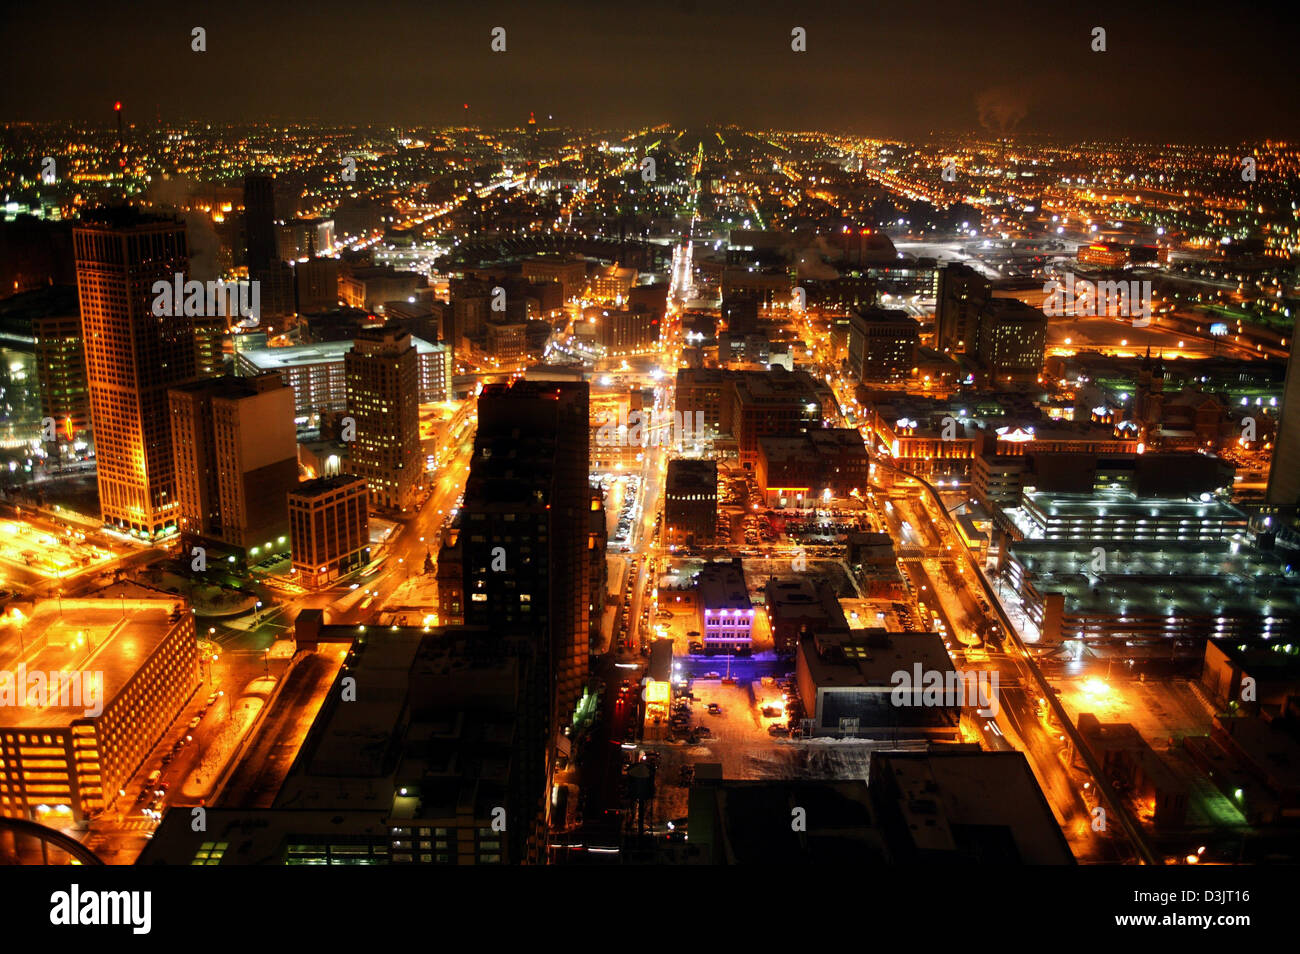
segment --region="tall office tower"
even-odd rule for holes
[[[77,311],[76,293],[72,287],[56,288],[49,308],[31,319],[40,395],[40,413],[44,423],[52,420],[54,424],[54,441],[46,441],[46,452],[54,459],[83,453],[90,441],[90,410],[80,318]]]
[[[990,286],[988,281],[971,267],[953,262],[939,271],[935,313],[936,349],[941,353],[966,353],[975,351],[979,333],[979,315],[990,299]]]
[[[347,472],[367,479],[374,507],[403,512],[413,506],[424,472],[419,430],[419,372],[417,352],[410,334],[393,325],[361,330],[344,359],[348,415],[355,420],[355,437],[347,464]]]
[[[244,209],[247,263],[250,272],[267,269],[277,256],[277,240],[275,222],[274,176],[256,174],[244,176]]]
[[[1293,349],[1288,365],[1280,411],[1278,431],[1270,467],[1265,501],[1272,507],[1283,508],[1296,508],[1300,501],[1300,367]]]
[[[557,734],[568,725],[585,686],[588,670],[589,578],[586,561],[588,521],[589,388],[586,382],[546,382],[519,380],[512,385],[494,384],[484,389],[478,401],[479,422],[458,537],[464,566],[463,610],[466,624],[531,630],[539,640],[539,654],[548,659],[550,723]]]
[[[177,499],[179,504],[178,525],[186,539],[198,539],[240,550],[255,561],[289,549],[288,495],[298,484],[296,431],[294,421],[294,393],[276,373],[252,376],[211,378],[176,387],[168,391]]]
[[[1017,381],[1033,380],[1041,373],[1045,356],[1047,319],[1042,311],[1015,299],[992,299],[980,313],[977,357],[984,367],[990,384]]]
[[[74,245],[92,423],[95,435],[100,506],[104,521],[147,538],[165,533],[175,526],[177,511],[171,441],[168,428],[167,388],[192,380],[196,375],[195,319],[180,314],[156,316],[152,312],[154,282],[173,283],[175,274],[184,274],[189,266],[184,223],[123,207],[87,215],[74,230]]]

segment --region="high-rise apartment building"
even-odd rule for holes
[[[361,331],[344,359],[348,415],[355,420],[355,440],[345,469],[368,480],[373,505],[384,509],[402,511],[413,506],[422,483],[424,470],[419,431],[419,372],[417,354],[409,333],[389,325]]]
[[[978,339],[980,313],[991,297],[989,282],[971,267],[960,263],[952,263],[939,271],[935,313],[936,349],[941,353],[965,353],[974,351]]]
[[[1032,380],[1041,372],[1045,355],[1047,318],[1042,311],[1018,300],[997,298],[990,301],[981,312],[977,354],[986,371],[990,383]]]
[[[229,376],[198,381],[169,390],[171,436],[176,472],[176,493],[179,504],[179,529],[187,537],[230,546],[258,559],[288,549],[288,493],[298,485],[293,391],[275,373],[267,373],[252,377]]]
[[[168,420],[167,389],[196,378],[197,362],[194,329],[197,319],[180,314],[153,315],[154,282],[173,283],[175,275],[187,272],[188,260],[184,223],[169,218],[145,215],[127,207],[88,215],[74,230],[74,247],[92,423],[96,439],[98,485],[101,510],[105,522],[147,538],[173,530],[178,511]]]

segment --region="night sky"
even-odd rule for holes
[[[381,2],[328,0],[288,5],[236,2],[6,4],[0,22],[6,46],[0,120],[111,121],[112,100],[121,99],[134,119],[293,120],[422,124],[463,121],[465,101],[474,125],[516,125],[532,110],[563,125],[629,127],[660,122],[826,130],[909,138],[942,131],[1046,134],[1070,140],[1124,136],[1147,141],[1232,141],[1254,137],[1292,138],[1300,125],[1300,86],[1295,75],[1295,34],[1277,12],[1252,4],[1163,5],[946,2],[890,3],[660,2]],[[790,52],[790,29],[798,25],[808,30],[808,53]],[[190,28],[206,27],[208,52],[190,52]],[[1108,53],[1090,51],[1092,27],[1107,28]],[[507,53],[489,51],[493,26],[507,28]]]

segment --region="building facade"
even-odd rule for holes
[[[178,506],[178,526],[184,536],[223,544],[260,559],[289,549],[287,495],[298,483],[297,447],[293,419],[293,394],[274,373],[250,377],[225,377],[202,380],[168,391]]]
[[[674,459],[668,462],[665,487],[663,528],[668,545],[691,547],[711,545],[715,538],[717,523],[717,463],[712,460]]]
[[[293,571],[298,580],[308,586],[321,586],[368,563],[370,550],[368,506],[369,490],[365,480],[355,476],[335,475],[302,482],[287,495],[288,517]]]
[[[152,312],[154,282],[172,283],[175,276],[189,270],[185,230],[182,222],[126,210],[113,210],[85,220],[73,232],[92,424],[96,437],[98,490],[103,521],[148,539],[174,530],[178,511],[168,416],[167,389],[195,378],[198,367],[193,318],[181,314],[155,316]]]
[[[851,376],[855,380],[870,383],[899,384],[911,378],[915,366],[919,332],[918,322],[901,310],[877,308],[868,308],[850,317],[848,350]]]
[[[84,345],[81,334],[81,320],[74,310],[71,314],[60,316],[51,315],[34,318],[32,323],[41,400],[42,417],[54,423],[55,441],[45,441],[47,453],[54,457],[74,455],[89,446],[91,439],[91,422],[89,392],[86,374]]]
[[[355,437],[346,466],[348,472],[367,479],[373,506],[394,511],[410,510],[423,486],[424,464],[419,432],[418,387],[418,358],[410,334],[387,326],[361,331],[344,360],[347,392],[347,409],[355,424]]]
[[[466,625],[519,627],[534,632],[542,658],[548,659],[553,681],[550,718],[557,734],[567,725],[586,685],[588,668],[590,595],[586,553],[589,539],[589,404],[587,383],[516,380],[512,385],[492,384],[478,398],[479,422],[460,520],[459,544],[464,570],[463,605]]]

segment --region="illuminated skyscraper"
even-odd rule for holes
[[[352,351],[344,356],[348,414],[355,422],[355,436],[346,470],[367,480],[373,505],[384,509],[405,510],[413,505],[424,471],[419,432],[419,370],[417,353],[410,334],[394,326],[384,326],[359,332]]]
[[[105,522],[149,538],[175,527],[177,510],[166,389],[196,377],[195,319],[182,314],[155,316],[152,312],[154,282],[172,283],[174,275],[188,271],[185,227],[178,221],[119,207],[87,218],[74,230],[74,247],[92,423],[96,439],[98,483],[101,511]]]

